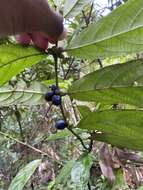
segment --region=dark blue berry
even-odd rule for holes
[[[58,120],[55,125],[55,128],[59,129],[57,130],[62,130],[66,128],[67,126],[67,124],[64,120],[60,119],[62,120]]]
[[[46,93],[45,96],[45,100],[49,102],[50,101],[52,101],[52,96],[53,98],[54,92],[52,91],[50,91]]]
[[[58,95],[54,95],[52,98],[52,103],[57,106],[61,105],[61,97]]]
[[[52,91],[55,91],[59,88],[55,85],[52,85],[48,87],[51,88]]]

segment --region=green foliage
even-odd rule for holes
[[[8,189],[9,190],[22,190],[25,185],[28,181],[33,173],[34,173],[36,169],[39,165],[41,162],[41,160],[35,160],[33,161],[28,164],[23,168],[22,168],[12,181]]]
[[[88,107],[84,106],[79,106],[78,109],[82,117],[84,117],[88,116],[91,112]]]
[[[27,87],[25,83],[24,82],[20,82],[14,87],[13,87],[7,84],[0,87],[0,106],[7,106],[19,104],[22,105],[36,105],[45,103],[44,96],[45,92],[46,94],[47,88],[45,86],[37,82],[32,82],[34,83],[29,86],[31,87]]]
[[[83,9],[85,5],[91,2],[91,0],[71,0],[73,1],[69,0],[67,0],[65,1],[64,10],[64,17],[67,18],[72,18],[79,14]]]
[[[91,137],[95,140],[103,141],[121,148],[126,148],[143,151],[143,135],[142,137],[143,131],[143,113],[142,111],[132,110],[115,110],[117,111],[112,110],[108,110],[106,111],[99,111],[90,113],[90,114],[79,123],[78,127],[83,129],[87,129],[90,131],[95,130],[93,131],[98,131]]]
[[[70,55],[75,56],[82,58],[92,59],[97,58],[103,58],[107,57],[125,55],[130,53],[134,53],[141,52],[143,48],[143,18],[142,20],[143,14],[142,8],[143,6],[143,1],[141,0],[131,0],[126,3],[113,11],[107,16],[101,19],[96,23],[92,24],[78,35],[72,41],[67,48]]]
[[[70,174],[73,167],[75,163],[75,160],[71,160],[67,162],[61,170],[59,174],[55,180],[55,185],[62,184],[62,183],[66,184],[68,179],[69,177],[70,179],[70,175],[68,174]]]
[[[93,157],[91,155],[99,152],[101,143],[94,143],[94,140],[104,142],[120,148],[126,148],[141,151],[143,151],[143,110],[143,60],[137,60],[142,56],[139,52],[143,50],[143,0],[130,0],[126,3],[115,10],[105,17],[101,18],[101,16],[92,0],[50,0],[49,3],[63,14],[69,28],[68,39],[63,42],[67,48],[60,52],[60,48],[56,49],[56,47],[48,49],[50,55],[32,47],[22,47],[2,39],[0,43],[0,123],[1,136],[0,143],[2,149],[0,152],[0,187],[10,190],[19,190],[31,188],[36,190],[49,189],[75,190],[100,189],[100,190],[122,188],[126,186],[123,179],[122,169],[128,166],[127,158],[128,152],[118,152],[111,146],[109,151],[105,152],[107,156],[104,167],[108,170],[108,161],[111,161],[111,169],[115,170],[112,164],[113,160],[120,169],[116,174],[116,181],[111,185],[103,176],[107,177],[99,166],[99,160],[102,160],[100,156]],[[44,94],[48,91],[47,86],[55,84],[60,87],[61,91],[56,90],[54,93],[62,96],[62,105],[55,107],[51,103],[46,103],[44,99]],[[58,119],[65,119],[68,124],[69,129],[57,132],[54,126]],[[27,165],[17,173],[17,169],[30,160],[35,160]],[[132,53],[139,53],[136,57],[137,59],[127,62],[128,58],[133,60],[133,55],[125,56]],[[108,9],[116,8],[122,3],[116,0],[116,4]],[[133,155],[133,160],[128,161],[139,161],[137,156]],[[99,66],[102,67],[107,64],[111,66],[96,70]],[[70,98],[63,93],[69,89]],[[48,155],[41,161],[35,159],[43,158],[43,155]],[[123,64],[110,65],[118,61]],[[86,102],[75,102],[73,99],[81,100]],[[32,175],[31,183],[26,184],[29,180]],[[114,60],[116,56],[120,56],[117,61]],[[118,155],[110,155],[110,151]],[[39,170],[35,172],[36,168],[40,165]],[[83,106],[77,108],[78,103]],[[28,68],[37,63],[38,65]],[[12,178],[9,188],[7,187]],[[71,83],[76,80],[71,87]],[[103,60],[106,56],[107,60]],[[72,129],[72,125],[76,127]]]
[[[37,50],[35,48],[29,47],[26,48],[19,45],[13,44],[7,44],[9,45],[3,44],[5,45],[0,45],[0,85],[4,84],[6,82],[12,78],[14,76],[22,71],[26,68],[31,66],[39,62],[39,61],[43,61],[41,60],[46,57],[46,55],[41,53]]]
[[[67,129],[66,129],[62,131],[60,131],[55,134],[50,135],[46,140],[51,141],[53,141],[61,139],[68,137],[69,137],[73,134]],[[74,129],[74,132],[76,132],[76,134],[79,134],[83,131],[79,129]]]
[[[96,103],[100,102],[104,104],[119,104],[117,103],[130,104],[139,107],[143,107],[143,96],[142,92],[143,88],[143,61],[141,60],[135,60],[122,64],[118,64],[109,66],[89,74],[74,83],[69,92],[73,98],[80,100],[87,101],[95,101]]]
[[[77,188],[83,190],[83,189],[87,189],[87,187],[86,187],[89,181],[90,175],[90,170],[92,163],[92,158],[90,154],[83,154],[75,163],[72,169],[71,174],[71,179],[74,184],[76,187]]]

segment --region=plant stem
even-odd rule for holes
[[[89,146],[89,154],[92,150],[93,146],[93,140],[91,138]]]
[[[58,78],[58,58],[57,54],[53,54],[54,59],[55,63],[55,74],[56,82],[56,86],[59,87],[58,81],[59,83]],[[84,149],[87,151],[90,149],[86,147],[81,137],[72,130],[72,128],[68,127],[66,128],[80,141]],[[66,123],[68,123],[65,115],[63,105],[61,104],[60,106],[61,112]],[[73,59],[70,65],[72,65],[72,64],[74,61],[74,59]],[[56,47],[58,47],[58,43],[56,43]],[[69,69],[70,71],[70,68]]]
[[[74,57],[71,61],[71,62],[67,71],[64,77],[64,80],[66,80],[70,71],[71,68],[73,63],[74,63],[75,58]]]
[[[56,81],[56,86],[59,87],[58,74],[58,57],[55,53],[53,56],[54,57],[55,67],[55,81],[56,79],[55,83]],[[56,47],[58,47],[58,41],[56,44]]]
[[[86,151],[89,150],[84,143],[81,137],[73,131],[71,127],[67,127],[68,130],[80,141],[83,147]]]
[[[84,149],[87,151],[88,149],[85,145],[81,137],[77,134],[76,134],[72,128],[68,126],[67,129],[80,141]],[[64,113],[63,105],[61,105],[60,108],[64,119],[66,123],[68,123]]]
[[[98,62],[100,66],[100,68],[103,68],[103,65],[100,59],[97,59]]]
[[[87,185],[88,185],[88,190],[91,190],[91,187],[89,181]]]
[[[82,11],[83,17],[85,21],[86,25],[87,28],[90,23],[91,18],[94,4],[93,2],[91,5],[90,11],[88,16],[86,16],[84,11]]]
[[[51,103],[50,103],[48,108],[47,109],[45,116],[45,119],[47,117],[48,119],[48,114],[51,110],[53,104]]]
[[[15,106],[15,115],[19,126],[21,139],[23,142],[25,141],[22,127],[21,122],[21,115],[16,105]]]

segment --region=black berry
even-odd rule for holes
[[[45,96],[45,100],[49,102],[50,101],[52,101],[52,96],[53,98],[54,92],[52,91],[50,91],[46,93]]]
[[[51,88],[52,91],[55,91],[59,88],[55,85],[52,85],[48,87]]]
[[[57,106],[61,105],[61,97],[59,95],[55,95],[53,96],[52,97],[52,103]]]
[[[60,119],[62,120],[58,120],[55,125],[55,128],[59,129],[57,130],[62,130],[66,128],[67,126],[67,124],[64,120]]]

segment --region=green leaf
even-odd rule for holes
[[[42,160],[35,160],[33,161],[28,164],[18,172],[18,173],[14,178],[11,183],[8,189],[9,190],[21,190],[23,189],[25,185],[28,181],[32,175],[35,171],[36,169],[39,165],[41,161]]]
[[[64,10],[64,17],[67,18],[72,18],[76,16],[83,10],[84,6],[91,2],[91,0],[67,0],[65,1]]]
[[[131,110],[120,110],[116,111],[112,110],[111,110],[106,111],[94,112],[91,113],[79,123],[78,127],[84,129],[98,131],[102,133],[97,133],[91,137],[95,140],[106,142],[113,145],[117,146],[121,148],[127,148],[136,150],[143,151],[143,111]]]
[[[82,189],[86,189],[85,188],[87,185],[89,181],[90,174],[90,170],[92,163],[93,163],[92,158],[90,154],[83,154],[75,163],[72,169],[71,174],[71,178],[73,183],[77,185],[76,186]]]
[[[92,112],[90,110],[88,107],[84,106],[78,106],[78,109],[82,117],[85,117]]]
[[[17,105],[19,104],[24,105],[34,105],[43,104],[45,103],[44,94],[46,93],[47,89],[45,86],[37,82],[32,83],[30,87],[27,88],[25,83],[19,82],[14,88],[11,86],[7,84],[1,87],[0,88],[0,106],[4,106]]]
[[[75,160],[71,160],[69,161],[64,165],[59,174],[55,180],[55,185],[58,184],[64,184],[62,183],[66,184],[67,181],[70,176],[69,175],[75,162]]]
[[[86,101],[91,101],[100,102],[104,104],[112,104],[121,103],[128,104],[140,107],[143,107],[143,92],[142,94],[143,88],[143,60],[136,60],[132,61],[131,61],[124,64],[118,64],[106,67],[102,69],[89,74],[74,83],[69,92],[72,97],[79,100]]]
[[[102,18],[96,23],[92,24],[86,29],[81,32],[78,36],[73,39],[67,48],[70,55],[75,56],[82,58],[88,58],[92,59],[97,58],[103,58],[112,56],[116,56],[125,55],[130,53],[134,53],[141,52],[143,48],[143,13],[142,9],[143,5],[143,1],[141,0],[131,0],[126,3],[122,5],[118,8],[116,9],[107,16]]]
[[[23,47],[19,45],[9,44],[7,45],[0,45],[0,85],[1,85],[8,81],[14,76],[21,72],[22,71],[26,68],[32,66],[32,65],[37,63],[42,60],[46,57],[46,55],[41,53],[37,50],[35,48],[29,47]]]

